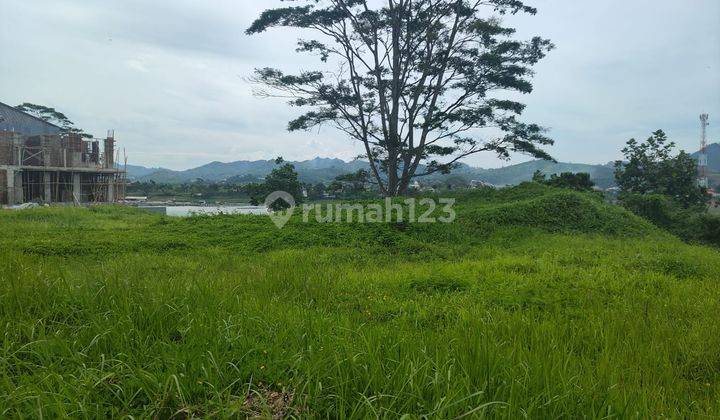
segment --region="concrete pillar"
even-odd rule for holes
[[[73,173],[72,175],[73,187],[73,200],[74,202],[79,204],[80,203],[82,198],[81,193],[81,174],[79,173]]]
[[[44,188],[44,202],[47,203],[51,203],[52,201],[52,189],[51,172],[44,172],[43,174]]]
[[[107,196],[107,203],[111,203],[115,202],[115,188],[114,179],[110,179],[108,183]]]
[[[11,198],[12,204],[18,204],[24,202],[24,195],[22,177],[22,171],[8,170],[8,179],[12,179],[13,185],[11,190]],[[14,174],[11,178],[11,171]]]
[[[15,199],[15,171],[12,169],[6,169],[6,179],[7,199],[7,204],[12,205],[16,204]]]
[[[104,159],[105,157],[104,166],[106,168],[114,168],[114,139],[109,132],[107,137],[104,142]]]

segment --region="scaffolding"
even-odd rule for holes
[[[21,180],[20,186],[8,186],[6,181],[5,186],[0,186],[0,197],[17,197],[15,201],[25,203],[29,202],[42,203],[112,203],[123,202],[125,195],[125,172],[111,173],[76,173],[65,171],[48,171],[24,170],[19,173]]]
[[[114,203],[123,201],[125,196],[126,171],[115,166],[120,157],[115,155],[115,141],[113,132],[109,131],[106,139],[83,139],[80,135],[73,133],[65,135],[25,136],[11,132],[0,132],[0,204],[15,204],[32,202],[41,203]]]

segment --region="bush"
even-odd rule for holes
[[[687,211],[666,196],[658,194],[626,194],[619,199],[622,206],[634,213],[650,221],[657,226],[669,230],[674,229],[688,217]]]
[[[621,205],[635,214],[648,220],[655,225],[668,231],[684,240],[720,245],[720,217],[707,214],[704,206],[697,206],[686,208],[679,203],[667,196],[658,194],[625,194],[619,198]]]
[[[720,216],[705,214],[698,217],[698,225],[701,229],[698,238],[704,242],[712,244],[716,246],[720,246]]]
[[[546,185],[561,188],[571,189],[579,191],[592,191],[595,185],[589,173],[582,173],[564,172],[559,175],[553,173],[548,180],[542,172],[538,170],[533,174],[533,181]]]

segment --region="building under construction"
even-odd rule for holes
[[[68,133],[60,127],[4,104],[0,103],[0,205],[14,205],[24,203],[110,203],[120,201],[124,196],[126,172],[117,168],[114,135],[111,130],[105,139],[88,139],[77,133]]]

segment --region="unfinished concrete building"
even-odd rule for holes
[[[31,202],[40,203],[110,203],[119,201],[124,197],[125,172],[116,166],[114,133],[110,130],[106,139],[87,139],[76,133],[66,133],[62,128],[0,102],[0,205],[12,205]]]

